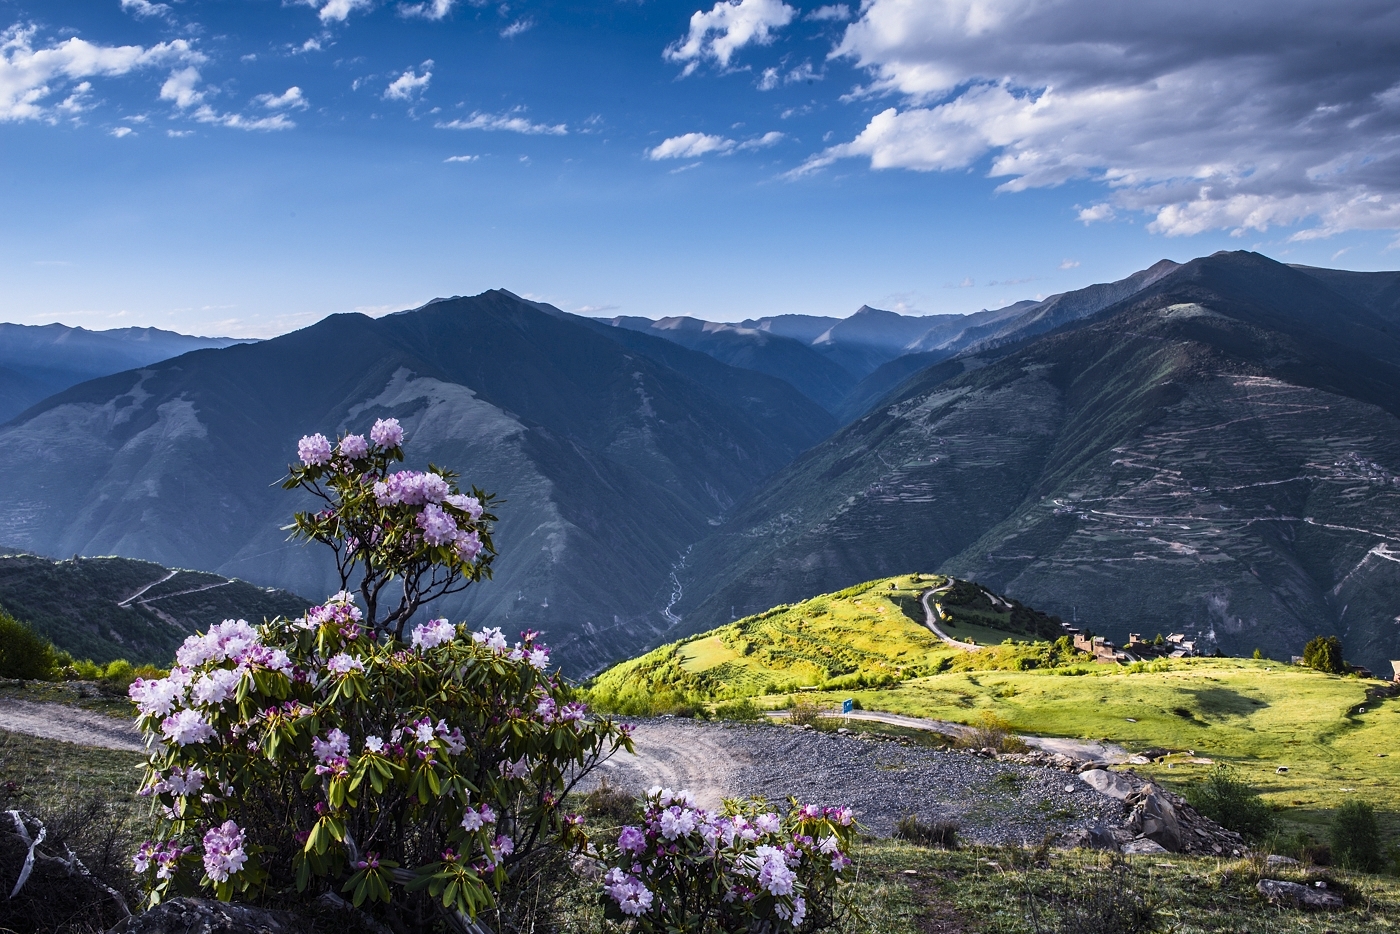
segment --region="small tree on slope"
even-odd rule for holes
[[[263,903],[333,891],[403,922],[434,910],[456,931],[485,931],[479,916],[527,859],[547,847],[584,847],[581,820],[566,811],[566,799],[577,780],[617,750],[633,748],[625,727],[589,716],[560,676],[547,674],[548,652],[530,632],[512,645],[498,628],[471,633],[443,618],[408,627],[416,612],[434,600],[489,577],[492,558],[490,497],[478,490],[461,493],[447,470],[391,471],[402,456],[402,430],[393,419],[377,421],[368,438],[349,434],[334,444],[319,434],[303,438],[285,487],[306,489],[324,502],[322,510],[296,514],[293,535],[327,545],[335,552],[343,590],[296,620],[278,619],[257,627],[231,620],[186,641],[168,678],[135,681],[130,691],[151,749],[143,793],[152,796],[165,819],[160,837],[144,844],[134,860],[154,901],[204,890]]]

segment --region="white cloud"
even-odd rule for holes
[[[190,130],[182,130],[168,129],[165,134],[171,138],[181,138],[194,135],[194,131]]]
[[[121,9],[139,18],[158,17],[168,16],[171,12],[171,8],[163,3],[154,3],[149,0],[121,0]]]
[[[683,75],[690,75],[704,59],[712,59],[722,67],[728,67],[733,54],[748,44],[769,44],[773,39],[773,30],[788,25],[797,11],[780,0],[720,0],[709,12],[697,11],[692,15],[687,35],[668,46],[663,53],[666,60],[684,64]]]
[[[283,113],[257,118],[249,118],[237,113],[219,113],[207,105],[202,105],[193,115],[198,122],[236,129],[252,131],[273,131],[293,128],[296,124]]]
[[[431,59],[422,64],[423,74],[418,74],[411,68],[406,70],[389,84],[383,95],[383,99],[390,100],[411,101],[418,94],[425,90],[429,85],[432,75],[431,67],[434,65]]]
[[[197,68],[190,66],[172,72],[160,89],[159,99],[172,101],[179,109],[185,109],[203,101],[204,94],[196,89],[200,80],[200,73]]]
[[[525,32],[532,28],[535,24],[533,18],[526,17],[512,23],[500,31],[501,38],[512,38]]]
[[[418,17],[434,21],[444,20],[455,4],[455,0],[430,0],[430,2],[408,3],[401,3],[398,7],[399,14],[406,17]]]
[[[541,123],[533,123],[523,116],[523,108],[517,108],[509,113],[497,115],[475,112],[466,119],[458,119],[447,122],[436,123],[437,128],[446,129],[501,131],[515,132],[530,135],[568,135],[567,124],[550,125]]]
[[[130,127],[120,126],[109,131],[110,135],[119,139],[132,134],[134,132]]]
[[[1117,214],[1109,203],[1100,203],[1086,208],[1080,208],[1077,215],[1078,219],[1087,225],[1095,222],[1113,220]]]
[[[810,62],[804,62],[783,75],[779,68],[771,67],[763,70],[757,85],[760,90],[766,91],[775,89],[781,84],[790,84],[808,81],[822,80],[824,75],[816,71]]]
[[[1066,258],[1059,263],[1058,268],[1061,270],[1068,270],[1079,267],[1081,265],[1080,261]]]
[[[79,97],[92,88],[89,82],[81,82],[66,100],[53,108],[45,107],[44,100],[70,82],[93,77],[121,76],[136,70],[179,62],[201,62],[204,56],[192,49],[186,40],[177,40],[145,48],[138,46],[100,46],[75,37],[47,47],[35,49],[33,41],[37,31],[34,26],[17,25],[0,32],[0,122],[31,119],[54,119],[56,113],[70,112],[80,105]]]
[[[669,138],[646,152],[647,157],[654,161],[666,159],[691,159],[710,153],[726,153],[734,149],[737,144],[734,140],[718,136],[693,132]]]
[[[804,18],[815,21],[848,21],[851,17],[851,8],[846,4],[835,4],[818,7]]]
[[[770,131],[759,137],[754,138],[741,143],[734,148],[737,150],[754,150],[768,148],[775,145],[782,140],[786,136],[782,132],[774,131]]]
[[[833,54],[851,58],[873,77],[855,96],[898,95],[900,103],[875,115],[856,138],[815,155],[794,173],[803,175],[843,158],[866,158],[872,167],[941,171],[965,169],[985,159],[1004,192],[1051,186],[1073,179],[1094,179],[1109,188],[1108,200],[1080,211],[1086,223],[1124,212],[1144,212],[1153,231],[1179,236],[1212,229],[1265,230],[1272,226],[1310,225],[1292,236],[1305,240],[1349,229],[1400,228],[1400,104],[1393,50],[1400,39],[1400,9],[1388,0],[1341,0],[1324,6],[1301,0],[1241,0],[1233,5],[1204,0],[926,0],[867,0]]]
[[[374,0],[302,0],[309,6],[317,10],[322,22],[336,21],[341,22],[345,21],[351,13],[357,10],[367,10],[373,6]]]
[[[693,132],[669,138],[646,152],[647,158],[654,161],[669,159],[695,159],[708,154],[726,155],[737,151],[761,149],[775,145],[784,138],[784,133],[772,131],[761,136],[742,142],[720,136]]]
[[[473,155],[460,155],[448,157],[443,161],[446,163],[468,163],[476,161],[480,158],[479,155]]]
[[[265,93],[254,97],[253,101],[267,109],[274,110],[306,109],[309,105],[302,92],[298,86],[292,86],[280,95]]]

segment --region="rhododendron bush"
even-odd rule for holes
[[[850,811],[845,808],[824,808],[792,801],[783,816],[769,810],[763,801],[728,800],[719,814],[696,807],[687,793],[657,788],[647,795],[643,825],[623,827],[615,844],[599,853],[609,866],[603,881],[609,915],[643,932],[768,932],[821,930],[833,923],[838,879],[851,862],[847,855],[855,832]]]
[[[324,508],[296,515],[292,533],[333,549],[344,589],[295,620],[227,621],[185,641],[168,678],[136,681],[130,691],[151,749],[144,789],[165,817],[162,835],[140,847],[134,865],[147,879],[152,901],[211,889],[218,897],[277,902],[290,891],[342,893],[355,904],[418,916],[431,903],[456,930],[484,930],[478,919],[523,862],[546,847],[583,847],[581,821],[567,811],[566,797],[576,781],[613,752],[632,747],[625,728],[590,715],[559,675],[548,673],[549,653],[532,632],[511,640],[498,629],[471,630],[442,618],[417,622],[426,603],[488,577],[492,558],[490,498],[479,490],[461,493],[451,472],[391,470],[402,457],[402,430],[393,419],[377,422],[369,438],[349,434],[334,444],[319,434],[302,439],[286,486],[310,491]]]

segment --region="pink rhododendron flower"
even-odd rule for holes
[[[499,627],[487,628],[472,634],[474,641],[497,653],[503,653],[507,650],[508,644]]]
[[[456,626],[443,617],[417,626],[412,630],[411,643],[414,647],[423,650],[428,650],[449,642],[455,639],[457,634]]]
[[[352,671],[364,671],[364,665],[359,659],[345,653],[340,653],[327,660],[326,667],[332,673],[343,676]]]
[[[368,452],[368,444],[363,435],[350,434],[341,439],[338,445],[338,452],[351,460],[357,460],[365,456]]]
[[[244,672],[242,668],[235,669],[213,669],[192,683],[190,694],[194,702],[201,705],[218,705],[233,697]]]
[[[370,435],[372,441],[382,447],[390,448],[399,446],[403,442],[404,433],[397,419],[392,418],[377,420],[371,430]]]
[[[473,522],[479,520],[484,511],[480,502],[476,497],[464,494],[452,494],[445,498],[446,502],[466,513]]]
[[[222,825],[210,829],[203,838],[205,871],[214,882],[223,882],[240,871],[246,862],[247,856],[244,850],[244,833],[233,820],[227,820]]]
[[[342,730],[335,728],[329,731],[325,740],[315,736],[312,741],[313,754],[323,762],[335,758],[343,758],[349,755],[349,737]]]
[[[166,739],[181,746],[202,743],[215,735],[213,728],[198,711],[185,709],[177,712],[166,718],[161,724],[161,730]]]
[[[324,435],[317,433],[313,435],[304,436],[298,443],[298,455],[305,466],[317,466],[322,465],[330,461],[332,454],[331,444]]]
[[[131,685],[128,692],[130,698],[143,716],[162,716],[169,713],[177,703],[184,699],[185,686],[169,678],[145,680],[138,678]]]
[[[455,520],[441,509],[441,507],[430,503],[423,510],[414,521],[423,532],[424,540],[431,545],[438,546],[455,542],[458,531]]]

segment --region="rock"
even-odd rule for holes
[[[1182,848],[1181,829],[1175,808],[1162,794],[1148,793],[1136,807],[1141,835],[1156,842],[1169,852],[1179,852]]]
[[[1144,837],[1131,840],[1121,847],[1121,852],[1126,855],[1142,855],[1161,854],[1169,852],[1165,847],[1153,840]]]
[[[1299,860],[1289,857],[1276,854],[1268,854],[1265,859],[1266,868],[1273,869],[1296,866],[1300,865]]]
[[[1068,848],[1088,849],[1118,851],[1121,847],[1111,832],[1098,827],[1084,827],[1070,831],[1062,836],[1059,841],[1059,845]]]
[[[1262,879],[1257,883],[1257,890],[1270,903],[1304,909],[1325,910],[1338,910],[1344,907],[1343,899],[1338,895],[1324,889],[1312,888],[1299,884],[1280,880]]]
[[[1080,779],[1100,793],[1121,800],[1126,799],[1134,790],[1133,785],[1125,778],[1119,774],[1102,769],[1092,769],[1079,773]]]
[[[1141,765],[1150,764],[1151,759],[1143,755],[1133,755],[1128,760],[1129,763],[1137,765]]]
[[[258,908],[246,905],[225,903],[210,899],[192,898],[178,898],[161,904],[147,912],[126,919],[111,929],[110,934],[300,934],[308,925],[289,913]]]

